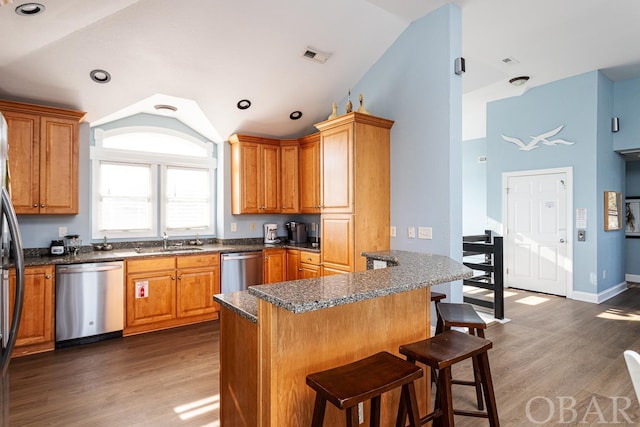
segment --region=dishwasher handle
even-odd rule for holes
[[[91,272],[95,272],[115,270],[121,270],[123,266],[119,265],[106,265],[102,266],[90,266],[92,267],[84,266],[72,266],[74,267],[66,266],[57,266],[57,273],[64,274],[82,273]]]
[[[223,254],[222,257],[222,261],[239,260],[247,259],[260,258],[261,256],[261,252],[252,252],[248,253],[228,254]]]

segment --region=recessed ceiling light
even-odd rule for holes
[[[162,113],[166,113],[169,114],[177,111],[177,107],[173,106],[174,105],[162,104],[156,104],[158,105],[154,105],[154,109]]]
[[[519,77],[515,77],[509,80],[509,83],[515,86],[520,86],[526,83],[530,78],[529,76],[517,76]]]
[[[249,108],[251,105],[251,101],[247,100],[248,99],[244,99],[237,102],[237,108],[241,110],[245,110]]]
[[[41,13],[45,11],[45,6],[41,4],[37,3],[25,3],[16,7],[15,12],[16,14],[24,16],[33,16]]]
[[[110,75],[107,71],[99,69],[95,69],[90,72],[90,76],[93,81],[97,83],[106,83],[110,81],[111,80],[111,76]]]
[[[303,114],[302,113],[301,111],[295,111],[291,113],[289,117],[290,117],[291,120],[297,120],[301,118]]]

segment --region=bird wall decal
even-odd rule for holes
[[[505,141],[510,142],[518,146],[521,151],[531,151],[536,148],[539,148],[539,143],[549,146],[554,146],[559,144],[564,145],[572,145],[576,143],[560,138],[550,140],[548,139],[558,134],[563,129],[564,125],[560,125],[560,126],[550,131],[541,134],[537,136],[530,136],[531,139],[526,145],[520,138],[507,136],[503,134],[501,136]]]

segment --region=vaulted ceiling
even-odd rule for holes
[[[36,0],[46,8],[41,15],[19,16],[13,10],[24,1],[16,0],[0,8],[0,26],[4,37],[0,47],[0,97],[79,109],[88,112],[87,120],[94,124],[146,111],[155,114],[155,104],[171,104],[178,108],[174,116],[213,140],[225,140],[233,131],[280,137],[299,136],[331,113],[331,104],[344,98],[350,86],[358,81],[412,21],[449,2],[444,0],[272,0],[223,0]],[[640,76],[640,52],[634,45],[640,38],[640,3],[635,0],[536,0],[456,0],[463,15],[463,53],[468,67],[463,79],[465,114],[483,106],[488,99],[517,95],[528,87],[602,68],[613,81]],[[324,65],[302,57],[307,48],[331,54]],[[92,69],[103,69],[111,73],[111,80],[103,85],[88,78]],[[510,77],[523,74],[532,76],[525,87],[515,88],[507,83]],[[251,99],[252,107],[241,111],[235,106],[240,99]],[[288,117],[292,111],[302,111],[302,118],[294,121]],[[502,61],[507,57],[514,59],[509,65]]]

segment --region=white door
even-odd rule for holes
[[[568,256],[571,243],[567,232],[571,209],[567,204],[567,172],[537,173],[526,175],[506,175],[506,220],[505,257],[506,272],[505,281],[507,286],[522,289],[558,295],[566,296],[570,274],[571,262]]]

